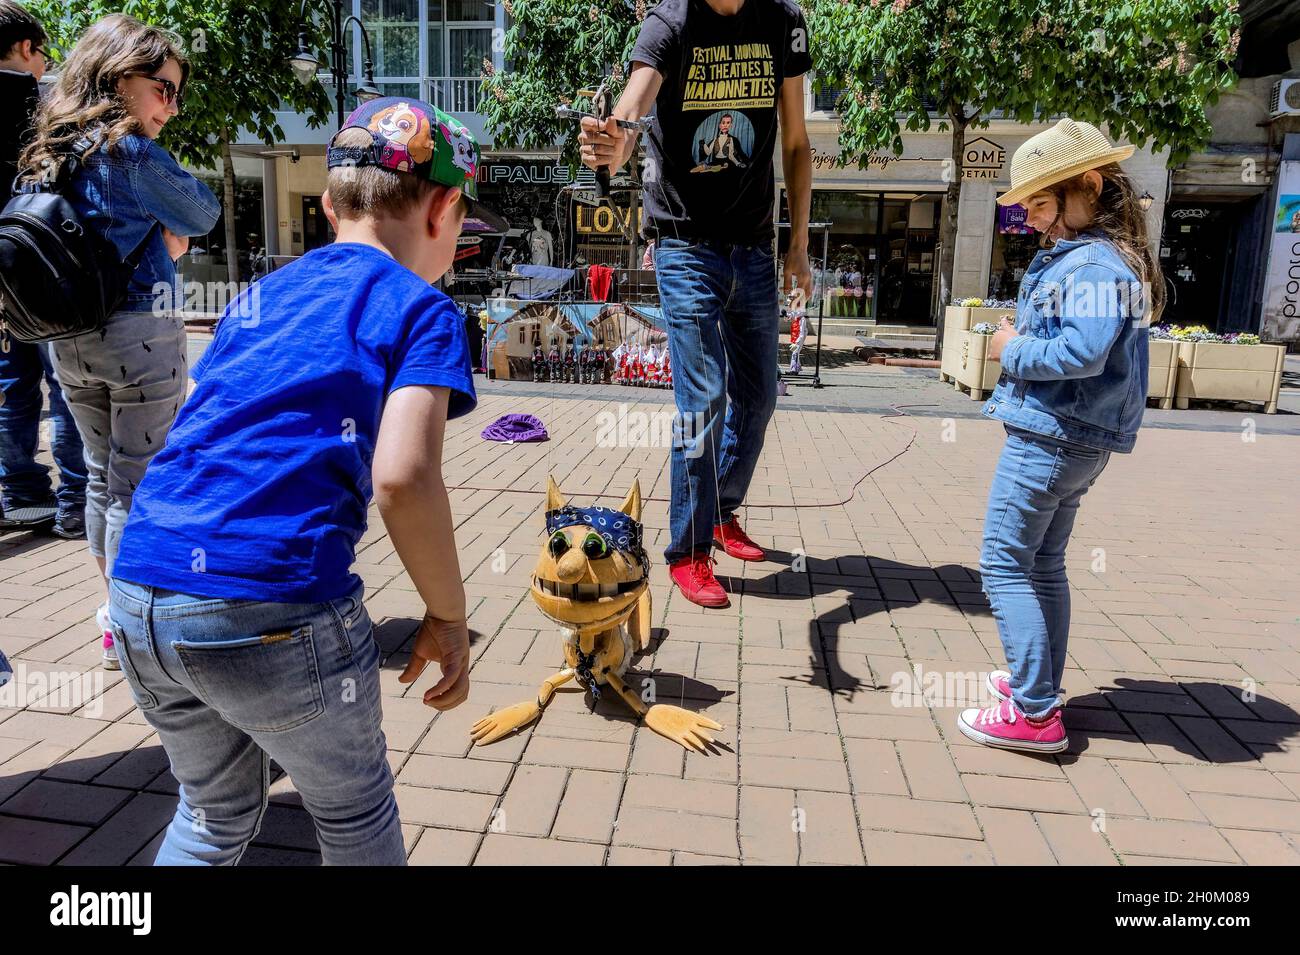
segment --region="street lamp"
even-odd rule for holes
[[[1155,197],[1147,191],[1146,191],[1136,200],[1139,207],[1143,212],[1147,212],[1153,205]]]
[[[348,72],[344,32],[353,22],[361,32],[365,50],[363,83],[352,93],[361,104],[381,97],[382,93],[375,84],[369,37],[361,21],[354,14],[344,17],[344,0],[328,0],[331,31],[329,49],[333,79],[335,88],[338,122],[340,129],[345,121],[345,98]],[[299,81],[305,86],[314,81],[321,65],[310,49],[307,39],[306,14],[308,0],[302,0],[299,17],[298,52],[289,59],[289,63]]]

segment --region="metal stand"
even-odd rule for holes
[[[812,386],[816,389],[824,388],[820,376],[820,355],[822,340],[822,327],[824,307],[826,296],[825,280],[828,260],[829,231],[833,223],[827,222],[813,222],[808,225],[809,232],[816,230],[821,232],[823,246],[820,271],[823,287],[817,297],[817,339],[814,356],[814,371],[811,378]],[[781,380],[801,379],[805,377],[802,373],[794,373],[780,372]],[[777,222],[777,228],[789,228],[791,224],[787,222]],[[817,293],[816,280],[810,293]]]

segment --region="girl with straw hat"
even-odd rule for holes
[[[1066,119],[1026,141],[1012,156],[1010,190],[996,201],[1026,206],[1028,224],[1042,234],[1042,247],[1023,277],[1014,325],[1006,318],[990,343],[989,356],[1001,360],[1003,374],[983,413],[1003,423],[1008,436],[992,482],[979,567],[1006,655],[1008,670],[990,673],[987,687],[997,700],[994,706],[961,711],[957,725],[966,736],[991,746],[1033,752],[1063,752],[1068,746],[1060,699],[1071,608],[1064,556],[1080,502],[1115,452],[1131,452],[1145,407],[1148,367],[1147,327],[1163,305],[1163,278],[1148,241],[1145,216],[1133,185],[1118,163],[1134,153],[1133,145],[1115,146],[1092,124]]]

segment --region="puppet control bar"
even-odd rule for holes
[[[556,115],[560,118],[580,121],[584,118],[590,117],[602,122],[610,116],[613,107],[612,96],[603,81],[596,90],[577,90],[578,97],[590,97],[594,111],[589,113],[566,106],[556,106]],[[598,201],[603,200],[608,201],[610,184],[610,168],[601,166],[596,172],[596,195]],[[648,129],[651,121],[647,116],[635,121],[617,119],[616,123],[619,128],[643,131]]]

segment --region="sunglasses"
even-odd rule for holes
[[[165,78],[136,72],[138,73],[127,73],[128,76],[141,76],[159,85],[159,90],[165,105],[175,104],[179,110],[184,96],[173,82]]]

